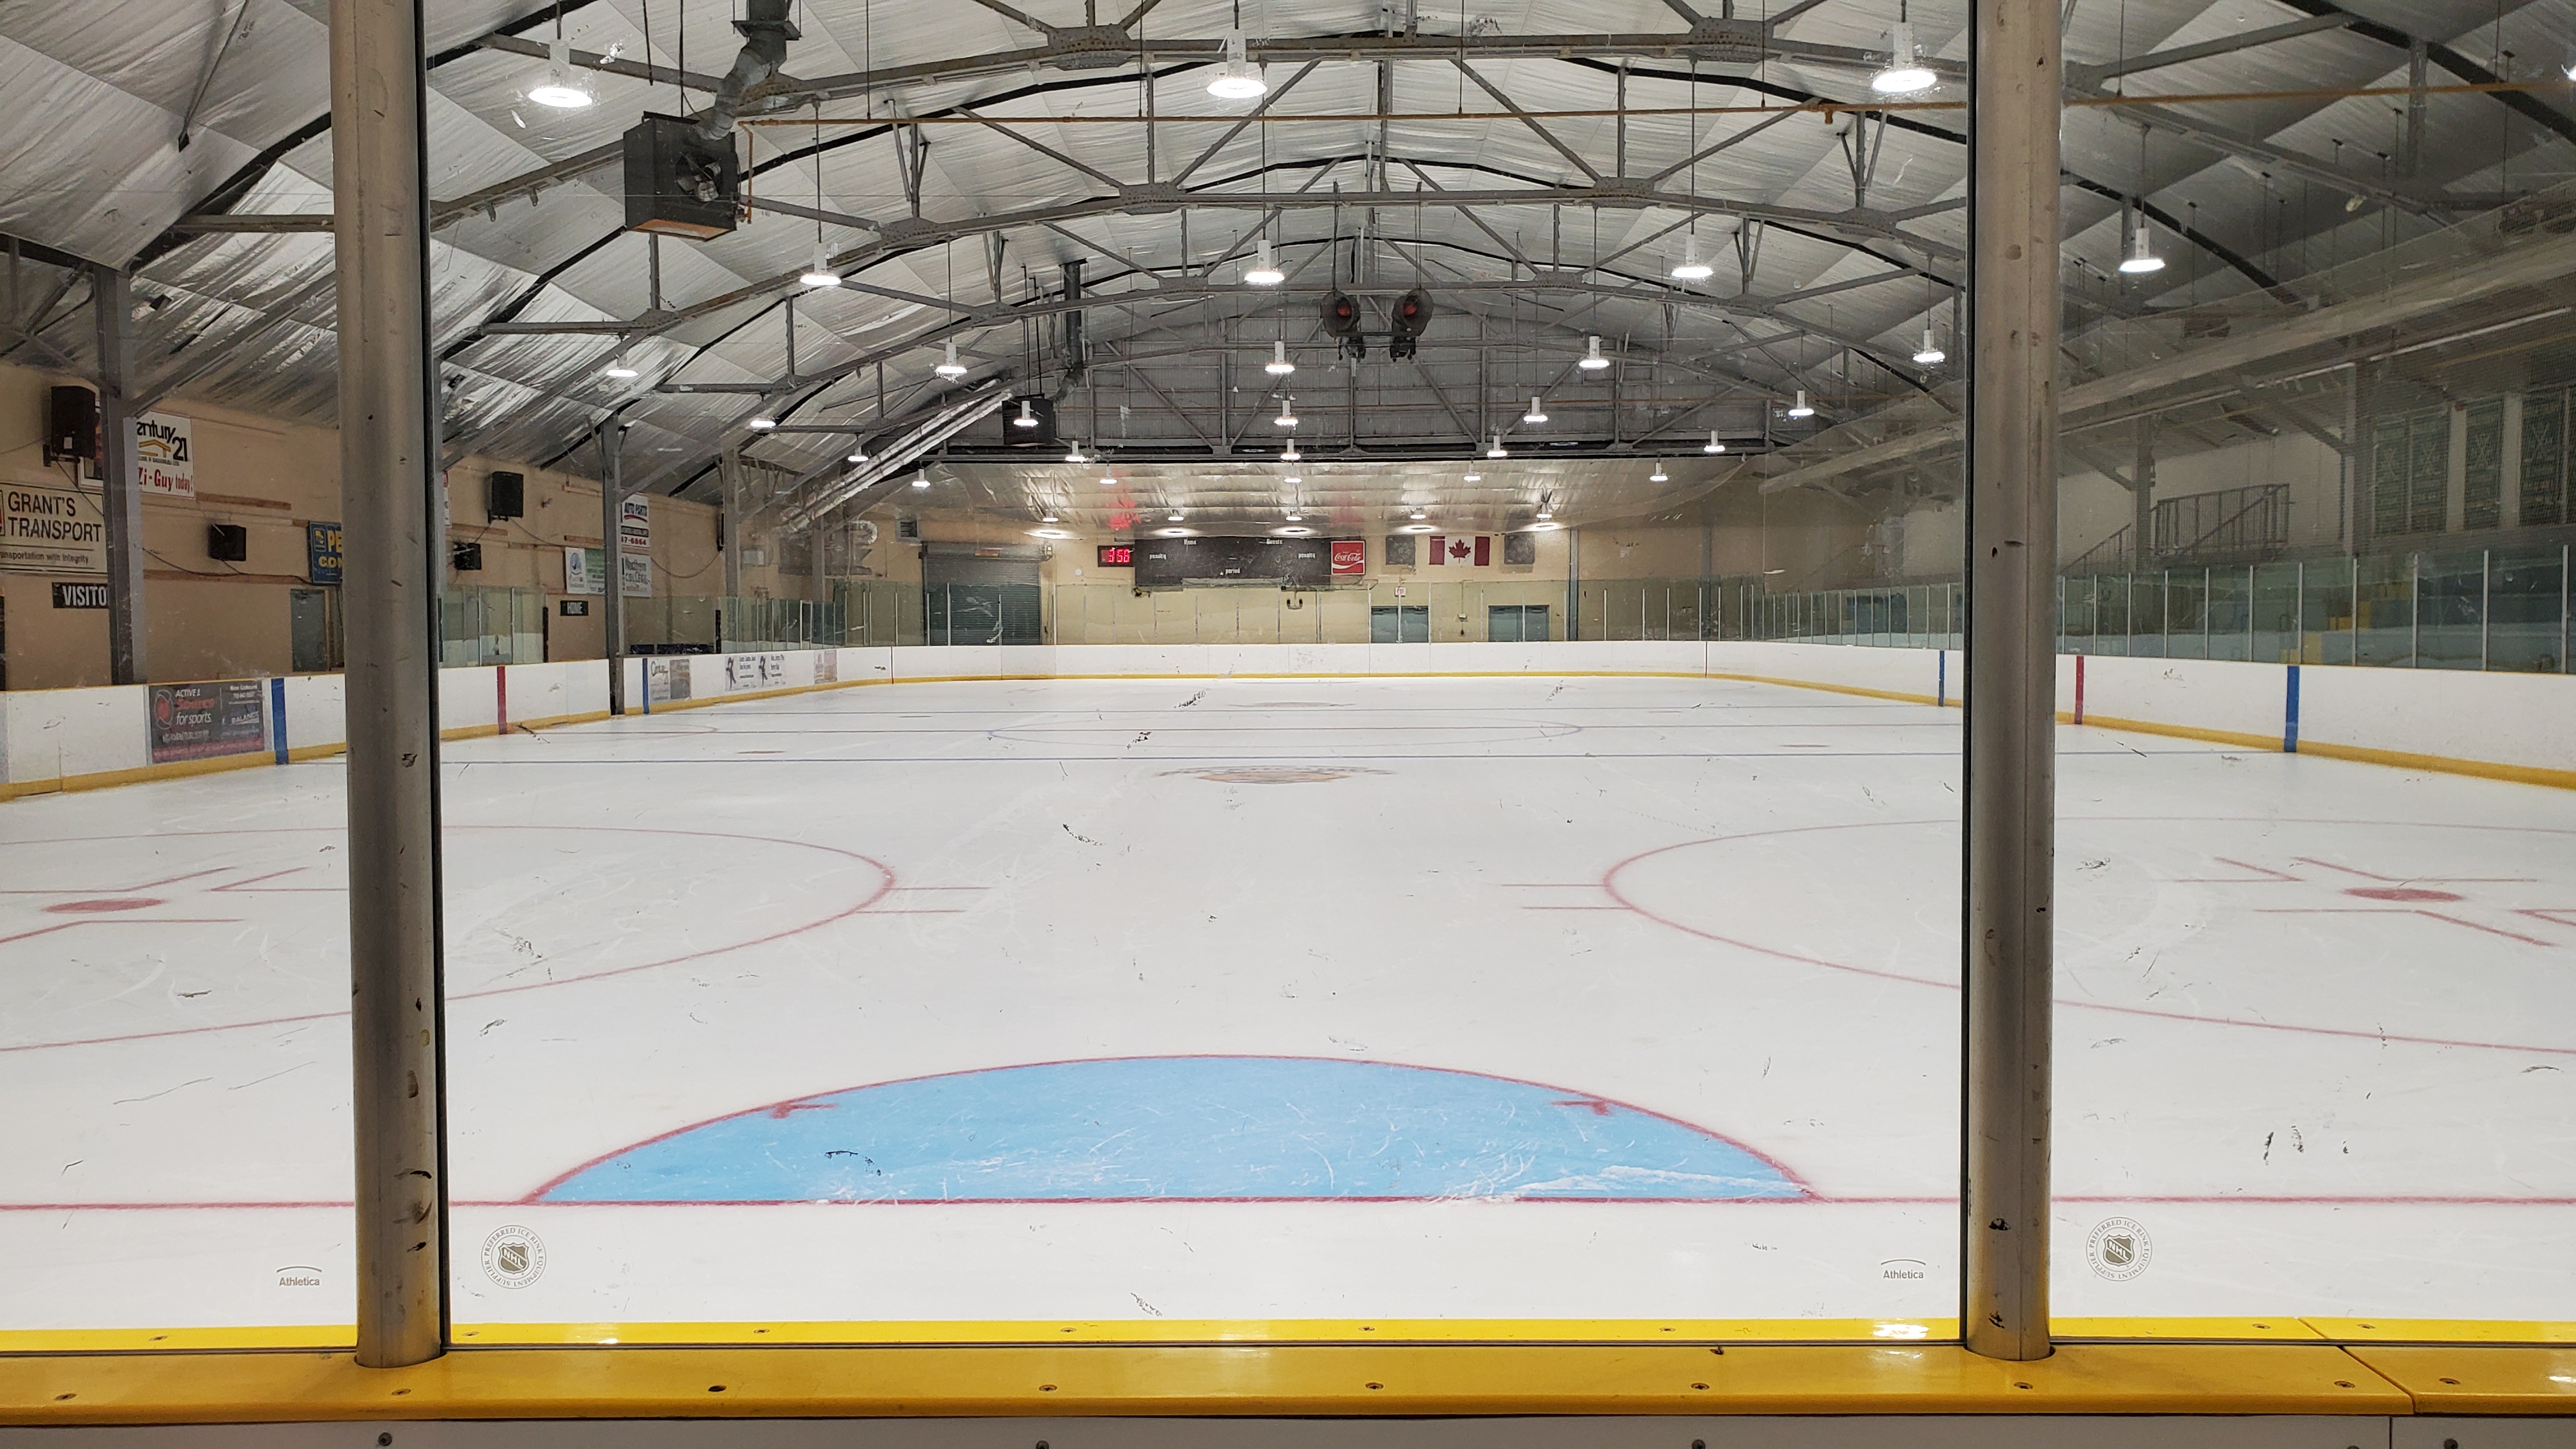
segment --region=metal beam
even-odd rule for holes
[[[145,550],[129,370],[131,298],[127,273],[101,264],[92,264],[92,309],[96,328],[102,512],[105,518],[109,603],[109,681],[120,686],[148,681],[145,622]]]
[[[351,219],[335,246],[342,513],[345,524],[347,835],[355,1148],[357,1363],[372,1368],[422,1363],[443,1353],[447,1326],[447,1202],[440,874],[437,601],[446,552],[435,531],[436,421],[429,280],[422,0],[332,0],[330,22],[335,214]]]
[[[2099,64],[2066,66],[2069,87],[2080,92],[2098,91],[2105,80],[2223,55],[2306,35],[2345,28],[2353,22],[2350,16],[2335,12],[2200,43],[2183,45]]]

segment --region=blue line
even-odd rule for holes
[[[284,765],[289,763],[290,757],[286,718],[284,681],[282,677],[272,677],[270,684],[270,710],[274,748],[274,763]]]
[[[2298,737],[2300,717],[2300,666],[2294,663],[2287,666],[2286,700],[2283,742],[2283,753],[2298,753]]]
[[[1947,651],[1936,651],[1936,708],[1946,707],[1946,665]]]

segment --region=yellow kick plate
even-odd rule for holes
[[[2523,1414],[2576,1415],[2576,1348],[2524,1348],[2476,1345],[2407,1347],[2354,1344],[2347,1350],[2353,1358],[2408,1392],[2419,1414]]]
[[[2381,1319],[2309,1317],[2305,1321],[2330,1341],[2354,1343],[2450,1343],[2543,1345],[2576,1343],[2576,1321]]]
[[[2333,1346],[2278,1342],[2259,1346],[2172,1344],[2076,1345],[2027,1365],[1984,1359],[1951,1345],[1693,1347],[1680,1345],[1301,1345],[796,1348],[468,1348],[412,1369],[360,1370],[345,1353],[115,1354],[0,1358],[0,1424],[260,1422],[397,1419],[1119,1415],[1336,1415],[2028,1413],[2406,1414],[2408,1396]]]
[[[624,1345],[701,1346],[796,1345],[967,1345],[1317,1343],[1508,1343],[1512,1344],[1937,1342],[1957,1339],[1956,1319],[1606,1320],[1372,1318],[1343,1320],[883,1321],[525,1324],[459,1324],[451,1334],[459,1346]]]

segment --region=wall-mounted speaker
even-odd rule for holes
[[[481,571],[483,567],[483,551],[480,542],[453,542],[451,546],[452,569],[457,572],[470,572]]]
[[[50,391],[48,432],[43,450],[44,461],[50,466],[70,458],[93,463],[101,457],[98,400],[89,388],[74,386],[55,386]]]
[[[217,561],[240,562],[247,559],[247,531],[245,525],[210,523],[207,529],[207,549],[209,558]]]
[[[487,477],[487,518],[491,520],[516,519],[525,516],[525,480],[521,473],[509,471],[495,471]]]

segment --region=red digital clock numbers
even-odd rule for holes
[[[1134,567],[1133,544],[1103,544],[1097,546],[1097,567]]]

